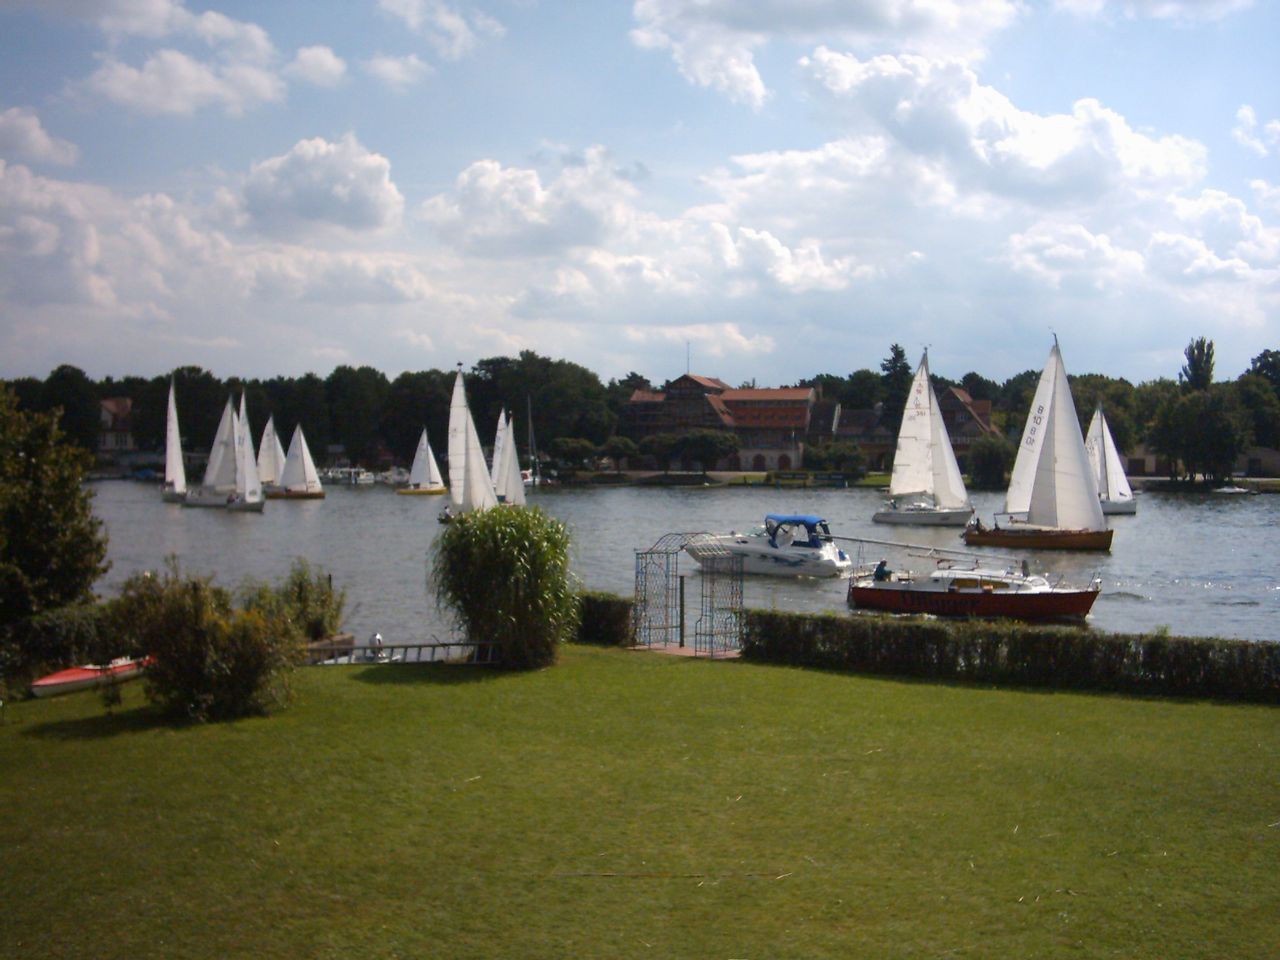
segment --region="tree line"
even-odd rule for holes
[[[185,448],[198,451],[209,449],[227,397],[245,391],[254,430],[259,433],[269,413],[285,440],[300,423],[319,458],[340,447],[352,464],[408,463],[424,425],[435,447],[444,448],[455,370],[404,372],[393,380],[372,367],[342,365],[323,378],[313,373],[268,379],[221,378],[201,367],[185,366],[173,371]],[[1214,380],[1214,342],[1203,337],[1191,341],[1184,350],[1185,365],[1173,376],[1138,383],[1097,374],[1072,375],[1070,382],[1083,430],[1098,402],[1102,404],[1119,448],[1124,452],[1143,442],[1170,461],[1175,476],[1227,477],[1236,458],[1249,444],[1280,448],[1280,350],[1263,350],[1235,380]],[[619,462],[641,453],[665,468],[675,459],[705,461],[734,453],[738,443],[730,437],[659,437],[637,444],[619,433],[628,401],[635,389],[654,389],[648,378],[635,372],[606,383],[584,366],[523,351],[516,357],[483,358],[465,372],[469,401],[483,442],[491,442],[499,410],[505,408],[517,419],[518,444],[527,453],[531,416],[539,451],[550,451],[567,464],[583,464],[600,455]],[[170,376],[92,379],[76,367],[63,364],[42,381],[32,377],[9,381],[20,408],[35,412],[59,410],[60,426],[70,440],[91,451],[97,447],[101,400],[124,395],[133,401],[133,435],[140,450],[162,450]],[[935,390],[957,385],[976,400],[992,402],[992,424],[1003,437],[974,446],[969,472],[1005,470],[1041,372],[1031,368],[1000,383],[971,370],[956,381],[933,373]],[[842,376],[823,373],[787,386],[811,386],[846,409],[880,409],[881,421],[896,431],[914,371],[902,347],[893,343],[877,369],[863,368]],[[857,450],[829,450],[813,444],[806,458],[809,468],[849,469],[857,463]]]

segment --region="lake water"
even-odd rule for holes
[[[270,501],[261,516],[164,504],[155,486],[121,481],[95,484],[94,510],[106,522],[112,568],[101,587],[108,594],[132,572],[159,568],[170,553],[177,556],[186,572],[214,575],[218,583],[232,587],[246,577],[278,579],[298,556],[326,569],[348,593],[346,628],[361,639],[378,630],[389,643],[449,638],[451,627],[437,611],[427,583],[427,556],[439,529],[441,498],[396,496],[388,487],[330,487],[325,501]],[[1140,632],[1166,625],[1173,634],[1231,637],[1271,641],[1280,639],[1280,577],[1275,566],[1280,532],[1280,497],[1149,493],[1141,495],[1137,516],[1109,518],[1116,532],[1111,554],[1029,553],[1032,568],[1082,584],[1097,574],[1104,585],[1088,622],[1102,630]],[[883,498],[874,490],[619,487],[546,489],[532,493],[529,501],[565,522],[573,534],[573,570],[587,587],[632,595],[636,550],[651,547],[664,533],[746,529],[770,512],[817,513],[829,519],[834,535],[961,547],[957,530],[881,526],[869,520]],[[748,576],[744,590],[747,606],[803,611],[845,611],[845,581],[807,581]],[[928,563],[894,548],[866,547],[862,559],[888,558],[895,568],[927,569]],[[1002,501],[1002,495],[978,493],[973,497],[986,523]],[[680,571],[697,578],[697,565],[684,557]],[[857,559],[857,545],[842,544]]]

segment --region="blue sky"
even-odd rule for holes
[[[999,379],[1042,364],[1056,331],[1071,373],[1098,372],[1139,381],[1176,374],[1190,338],[1214,339],[1219,377],[1237,376],[1261,350],[1280,347],[1280,12],[1258,0],[756,0],[640,0],[630,3],[422,0],[194,4],[168,0],[0,0],[0,376],[43,375],[65,361],[96,375],[152,374],[195,363],[226,377],[327,372],[340,363],[375,365],[389,375],[528,350],[585,364],[608,379],[635,370],[659,382],[683,372],[687,350],[695,372],[768,385],[877,365],[895,341],[914,359],[927,343],[934,371],[956,378],[971,369]]]

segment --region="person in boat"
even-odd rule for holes
[[[886,582],[890,580],[892,576],[892,572],[887,565],[887,560],[882,558],[877,565],[873,573],[873,580],[877,582]]]
[[[447,523],[451,521],[453,515],[449,504],[446,503],[438,518],[440,523]]]

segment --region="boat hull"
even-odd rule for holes
[[[873,522],[890,524],[944,526],[964,526],[971,520],[973,512],[972,508],[940,509],[893,509],[878,511],[873,516]]]
[[[853,608],[905,614],[929,614],[933,616],[1034,621],[1084,620],[1097,597],[1098,590],[1066,590],[1038,593],[1001,592],[977,589],[942,590],[902,583],[870,584],[853,582],[848,591],[848,603]]]
[[[149,664],[149,659],[137,660],[127,659],[104,666],[88,665],[70,668],[41,678],[32,683],[31,692],[35,697],[45,698],[92,688],[112,682],[119,683],[134,679],[141,675]]]
[[[832,554],[812,548],[800,548],[783,549],[747,547],[730,543],[716,544],[693,544],[686,547],[686,552],[699,564],[729,555],[741,557],[744,574],[789,577],[834,578],[846,575],[852,570],[852,563],[841,551]],[[813,555],[801,553],[802,549]]]
[[[230,511],[235,512],[258,513],[262,513],[264,509],[265,501],[261,499],[252,501],[241,500],[237,499],[226,504],[226,508]]]
[[[1105,500],[1101,501],[1102,511],[1104,515],[1131,515],[1136,514],[1137,502],[1134,498],[1129,500]]]
[[[395,493],[399,495],[425,495],[430,496],[446,494],[448,491],[447,487],[442,486],[438,488],[415,488],[403,487],[395,489]]]
[[[1085,530],[1057,530],[1049,528],[1030,528],[1007,527],[988,529],[968,528],[963,535],[964,542],[970,546],[993,546],[1015,549],[1087,550],[1110,551],[1114,530],[1095,531]]]
[[[177,491],[170,489],[164,489],[162,493],[162,498],[163,502],[178,503],[184,503],[187,497],[186,491]]]
[[[273,490],[266,492],[267,499],[300,500],[325,499],[325,491],[301,491]]]
[[[229,498],[234,495],[234,490],[199,487],[189,488],[182,502],[184,506],[195,507],[223,508],[227,506]]]

